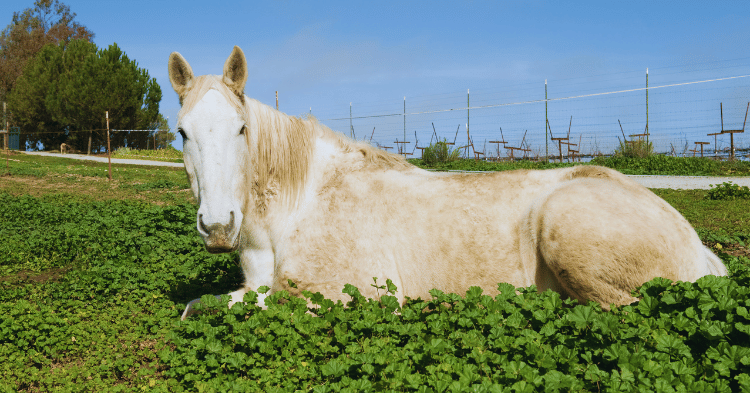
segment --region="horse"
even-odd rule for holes
[[[694,281],[705,275],[727,275],[727,271],[721,260],[702,244],[694,229],[680,213],[654,193],[613,169],[588,165],[546,170],[520,170],[480,174],[428,172],[409,163],[402,157],[378,149],[363,141],[355,141],[319,123],[313,116],[295,117],[283,113],[243,94],[248,75],[245,54],[236,45],[219,75],[194,76],[189,63],[176,51],[170,55],[168,65],[170,81],[181,103],[177,127],[183,139],[185,171],[198,205],[197,229],[210,253],[238,251],[245,284],[230,294],[230,305],[242,301],[245,293],[265,285],[271,290],[258,296],[259,305],[270,294],[284,289],[297,297],[302,291],[318,292],[333,300],[349,300],[340,290],[347,284],[357,285],[364,296],[378,298],[377,289],[371,286],[373,277],[391,279],[398,289],[396,296],[403,305],[407,298],[429,298],[431,288],[459,294],[476,285],[489,295],[498,294],[498,283],[556,291],[566,298],[597,302],[606,309],[636,301],[630,291],[657,276],[676,281]],[[185,309],[182,319],[195,312],[193,300]]]
[[[60,150],[61,154],[66,154],[69,150],[70,149],[69,147],[66,143],[62,143],[60,146]]]

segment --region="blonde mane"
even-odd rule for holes
[[[306,184],[308,169],[313,157],[316,137],[320,135],[325,139],[331,140],[345,153],[359,152],[362,156],[362,165],[357,166],[360,170],[369,169],[405,169],[413,167],[403,157],[383,151],[365,142],[355,141],[319,123],[315,116],[309,115],[303,118],[287,115],[253,99],[246,98],[245,109],[248,116],[253,116],[258,128],[257,142],[256,146],[249,145],[250,151],[255,153],[252,159],[255,169],[252,186],[261,203],[260,207],[265,207],[264,196],[278,195],[283,201],[294,206]],[[252,120],[246,117],[246,121]]]
[[[221,76],[211,75],[203,75],[195,78],[183,101],[180,116],[192,110],[206,93],[212,89],[220,92],[248,124],[257,124],[258,133],[256,142],[251,141],[249,133],[245,134],[251,156],[250,162],[254,171],[249,177],[251,192],[255,197],[257,207],[264,209],[268,198],[277,196],[289,206],[295,206],[306,184],[308,169],[313,157],[316,137],[320,134],[324,139],[331,140],[345,153],[358,153],[362,155],[361,165],[356,166],[361,170],[374,169],[391,169],[402,170],[413,167],[402,156],[386,152],[375,147],[366,142],[353,140],[319,123],[315,117],[310,115],[303,118],[287,115],[256,100],[244,96],[238,97],[222,81]]]

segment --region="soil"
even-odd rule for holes
[[[25,282],[44,283],[57,281],[64,276],[66,272],[70,270],[70,266],[66,267],[60,268],[54,268],[41,272],[36,272],[25,270],[9,276],[0,277],[0,282],[9,282],[11,285]]]

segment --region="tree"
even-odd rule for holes
[[[56,146],[65,141],[68,135],[65,125],[60,123],[48,108],[46,100],[55,96],[57,84],[63,67],[63,49],[56,45],[46,45],[27,65],[23,77],[19,78],[13,91],[8,97],[10,110],[13,115],[14,123],[22,129],[25,140],[35,147],[39,141],[46,146]]]
[[[30,133],[29,140],[33,147],[38,141],[47,146],[63,140],[78,150],[87,151],[90,137],[94,151],[106,147],[106,127],[105,112],[109,112],[110,128],[123,130],[148,129],[158,120],[161,89],[157,82],[133,60],[129,59],[116,44],[100,50],[93,44],[84,40],[73,40],[65,46],[49,44],[31,61],[18,81],[18,86],[9,96],[9,105],[23,132]],[[112,146],[126,146],[136,148],[145,148],[150,133],[138,132],[112,132]]]
[[[171,144],[176,138],[175,134],[171,130],[166,119],[160,113],[156,122],[154,123],[152,128],[154,129],[156,144],[156,149],[162,149],[169,148]],[[151,135],[153,136],[153,132]]]
[[[74,21],[76,14],[70,11],[70,7],[57,0],[35,0],[33,8],[28,8],[22,12],[14,12],[11,24],[6,27],[0,34],[0,100],[4,101],[6,96],[14,87],[24,68],[30,59],[34,57],[45,44],[52,43],[65,46],[74,39],[83,39],[89,41],[93,40],[94,34],[84,26]]]

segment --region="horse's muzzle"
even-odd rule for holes
[[[234,212],[230,212],[230,222],[226,224],[215,223],[217,224],[206,225],[203,221],[202,214],[199,214],[198,221],[198,228],[203,238],[207,251],[214,254],[231,252],[237,250],[239,244],[238,237],[238,233],[235,227]]]

